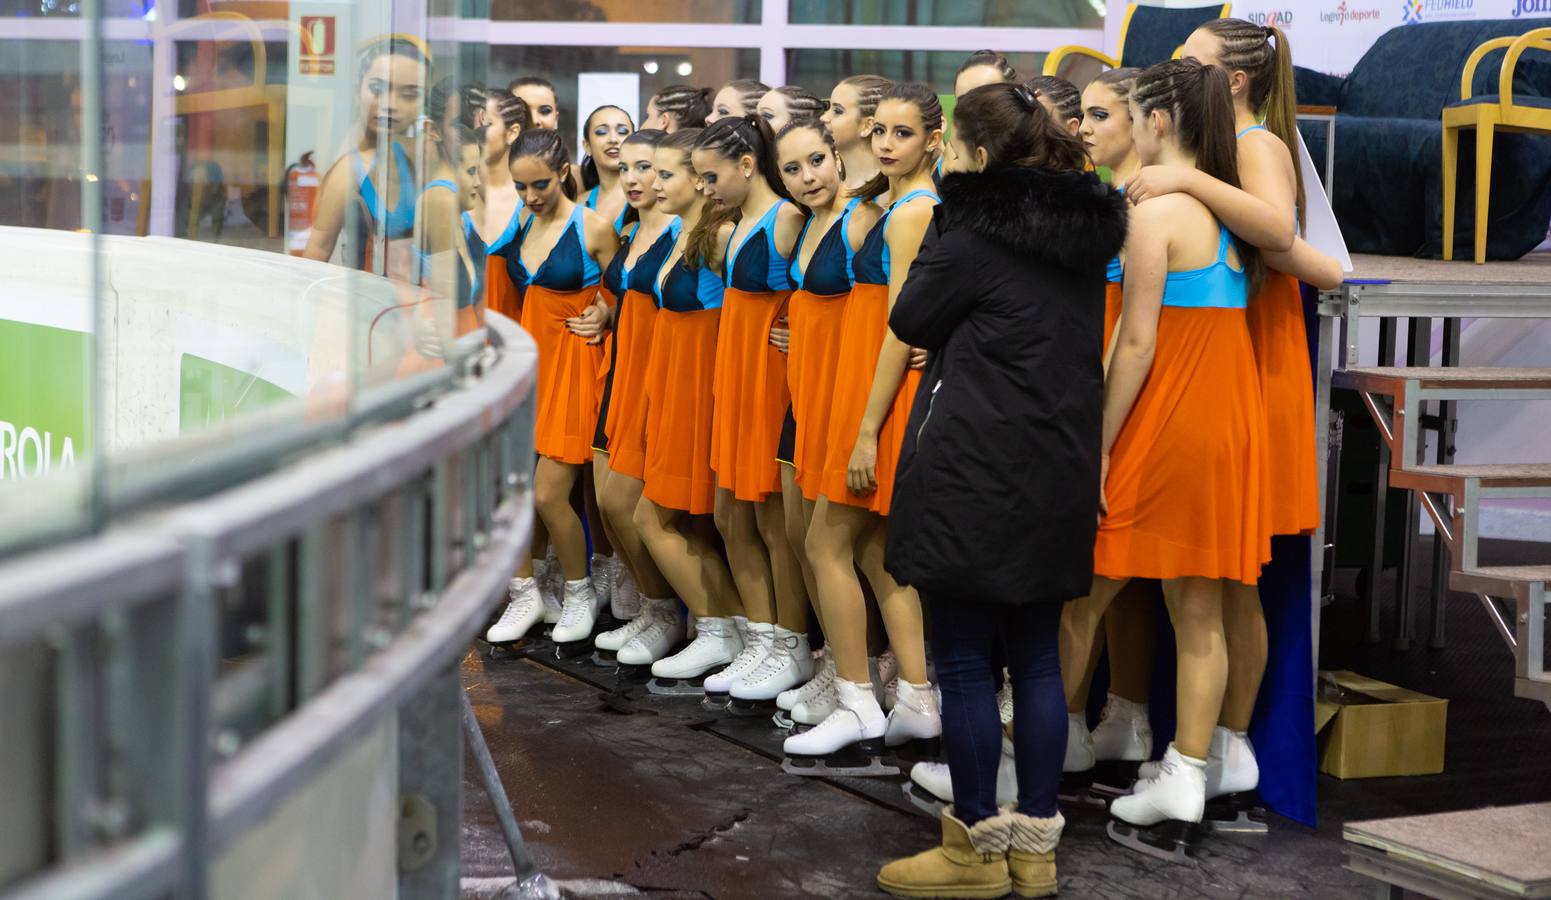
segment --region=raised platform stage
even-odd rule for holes
[[[1439,539],[1433,542],[1430,648],[1444,647],[1444,608],[1449,586],[1475,592],[1515,661],[1514,694],[1551,705],[1551,679],[1544,664],[1547,593],[1551,566],[1531,565],[1504,570],[1477,567],[1480,501],[1495,495],[1541,501],[1551,498],[1551,465],[1454,465],[1458,402],[1481,399],[1520,403],[1551,396],[1551,368],[1460,367],[1460,328],[1464,319],[1551,319],[1551,253],[1534,253],[1519,261],[1486,264],[1369,256],[1354,257],[1354,272],[1341,288],[1320,295],[1316,376],[1318,451],[1327,507],[1314,554],[1313,590],[1318,598],[1325,594],[1324,563],[1338,536],[1325,533],[1325,524],[1335,522],[1341,424],[1332,413],[1332,386],[1358,391],[1381,436],[1374,486],[1407,489],[1405,541],[1399,568],[1393,648],[1408,650],[1414,641],[1413,560],[1423,512],[1433,521]],[[1408,891],[1435,898],[1551,897],[1551,859],[1543,851],[1551,837],[1551,803],[1351,823],[1344,828],[1349,868],[1377,880],[1379,898],[1398,898]],[[1379,640],[1378,580],[1384,567],[1385,503],[1376,501],[1366,593],[1369,642]],[[1363,319],[1379,319],[1377,366],[1359,366]],[[1433,318],[1442,321],[1441,367],[1433,362]],[[1527,448],[1493,445],[1499,459],[1518,462]],[[1406,319],[1404,361],[1400,359],[1397,324]],[[1522,365],[1551,366],[1551,355]],[[1482,801],[1461,795],[1462,807]],[[1519,750],[1541,756],[1543,746]],[[1319,602],[1313,603],[1318,635]],[[1428,434],[1435,436],[1429,460]]]
[[[1551,803],[1536,804],[1347,823],[1343,830],[1348,849],[1347,868],[1381,882],[1379,897],[1399,897],[1402,890],[1444,900],[1484,898],[1551,898],[1551,857],[1545,853],[1546,836],[1551,833]]]

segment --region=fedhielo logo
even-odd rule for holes
[[[1245,17],[1251,23],[1262,27],[1273,26],[1285,29],[1293,25],[1293,11],[1289,9],[1247,13]]]
[[[1512,0],[1513,7],[1511,13],[1511,17],[1519,17],[1523,15],[1544,15],[1551,14],[1551,0]]]
[[[1380,10],[1376,8],[1358,9],[1349,6],[1347,2],[1341,2],[1335,10],[1320,13],[1319,18],[1322,23],[1332,23],[1341,26],[1351,23],[1370,21],[1375,21],[1380,18]],[[1536,2],[1536,0],[1516,0],[1516,2]],[[1550,4],[1551,0],[1538,0]]]
[[[1403,24],[1414,24],[1422,22],[1425,16],[1436,14],[1445,18],[1469,17],[1473,12],[1475,0],[1403,0],[1402,6]],[[1543,2],[1543,0],[1528,0],[1528,2]],[[1523,0],[1514,0],[1515,3]]]

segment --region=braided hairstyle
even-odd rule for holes
[[[495,100],[496,112],[504,126],[508,128],[518,126],[523,134],[532,129],[531,113],[526,102],[507,89],[499,88],[490,88],[485,92],[487,100]]]
[[[786,85],[773,90],[786,98],[788,108],[793,121],[805,118],[817,119],[825,110],[826,106],[823,100],[803,87],[795,85]]]
[[[1163,62],[1148,68],[1138,76],[1130,99],[1144,117],[1160,110],[1168,114],[1173,123],[1175,136],[1182,150],[1195,156],[1197,168],[1204,173],[1234,187],[1241,187],[1238,171],[1234,112],[1227,72],[1215,66],[1205,66],[1192,58]],[[1242,264],[1250,279],[1250,295],[1258,293],[1265,280],[1266,267],[1258,249],[1234,236]]]
[[[640,129],[633,132],[622,141],[622,146],[645,146],[653,150],[661,145],[668,136],[667,132],[657,129]],[[623,223],[627,225],[640,220],[639,211],[633,206],[627,203],[625,209]]]
[[[657,110],[672,117],[680,129],[704,127],[706,117],[711,110],[712,92],[710,88],[696,87],[685,84],[675,84],[664,88],[652,96],[651,101]]]
[[[959,69],[957,74],[962,74],[970,69],[982,66],[989,66],[997,69],[1006,83],[1015,83],[1020,80],[1018,74],[1005,55],[996,51],[988,49],[981,49],[969,55]]]
[[[740,117],[730,117],[719,120],[702,131],[694,145],[693,150],[712,152],[726,160],[737,160],[746,155],[752,157],[759,175],[777,195],[786,200],[795,202],[786,189],[780,175],[775,148],[775,136],[769,124],[762,116],[751,114]]]
[[[430,119],[439,126],[445,121],[446,113],[450,105],[456,101],[457,117],[451,124],[464,126],[471,129],[476,127],[479,112],[485,104],[486,94],[481,86],[467,82],[459,82],[451,75],[437,82],[429,91],[427,103],[427,113]]]
[[[703,200],[698,221],[686,237],[682,261],[685,268],[691,271],[706,266],[715,255],[718,233],[723,224],[740,219],[741,211],[735,207],[718,207],[708,198]],[[681,166],[692,172],[690,157],[706,129],[688,128],[666,135],[658,145],[658,149],[673,150],[679,157]]]
[[[957,101],[953,117],[956,133],[966,146],[986,150],[987,168],[1006,165],[1036,167],[1064,171],[1083,171],[1088,159],[1083,143],[1047,114],[1032,90],[1025,85],[993,84],[971,90]]]
[[[523,158],[536,158],[559,177],[563,192],[568,199],[576,200],[578,192],[574,180],[569,176],[570,158],[563,138],[558,131],[547,129],[526,129],[511,146],[508,157],[508,166]]]
[[[1104,71],[1093,79],[1093,83],[1102,84],[1110,89],[1121,103],[1128,104],[1133,89],[1142,69],[1135,67],[1122,67]]]
[[[1050,102],[1063,123],[1067,120],[1073,119],[1082,120],[1081,92],[1068,80],[1055,76],[1038,76],[1027,81],[1024,86],[1037,98],[1044,98]]]
[[[721,90],[732,89],[735,93],[743,115],[751,115],[755,113],[759,99],[770,90],[769,86],[757,80],[751,79],[738,79],[730,82],[723,86]]]
[[[880,98],[879,103],[891,100],[900,100],[915,106],[921,118],[923,128],[928,132],[941,130],[943,126],[943,110],[936,94],[930,86],[919,82],[896,83]],[[888,177],[881,172],[859,188],[850,195],[872,201],[889,190]]]
[[[616,110],[624,114],[630,125],[633,134],[635,130],[635,124],[627,111],[620,107],[608,103],[593,110],[585,119],[582,131],[584,138],[584,155],[580,164],[583,189],[590,190],[600,184],[601,180],[596,162],[590,152],[586,152],[586,144],[587,136],[591,129],[594,117],[605,110]]]
[[[1251,110],[1264,117],[1266,128],[1285,143],[1294,162],[1300,225],[1304,225],[1306,198],[1302,169],[1297,163],[1299,154],[1296,131],[1296,98],[1291,49],[1284,32],[1275,25],[1260,26],[1241,19],[1216,19],[1203,24],[1201,29],[1217,37],[1221,43],[1220,60],[1227,71],[1243,70],[1248,76],[1248,97]]]
[[[852,87],[856,91],[858,109],[863,119],[871,117],[875,114],[878,104],[893,85],[892,81],[882,76],[871,74],[849,76],[838,84]]]

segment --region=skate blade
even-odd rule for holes
[[[572,660],[587,656],[594,652],[591,636],[580,640],[554,644],[554,655],[557,660]]]
[[[788,774],[804,777],[834,778],[841,777],[892,777],[900,774],[900,768],[884,764],[881,759],[873,758],[869,764],[862,766],[832,766],[821,759],[813,759],[788,757],[783,760],[782,769]]]
[[[1108,760],[1100,760],[1093,769],[1093,781],[1090,787],[1091,793],[1107,797],[1114,797],[1129,794],[1137,779],[1140,761]]]
[[[1074,808],[1100,810],[1107,809],[1107,799],[1094,793],[1091,771],[1063,773],[1058,791],[1058,802]]]
[[[675,679],[660,680],[654,677],[647,682],[647,690],[653,694],[667,696],[700,697],[705,694],[702,686]]]
[[[941,737],[933,738],[913,739],[897,746],[887,747],[886,754],[892,757],[912,763],[926,761],[937,761],[941,759]]]
[[[941,814],[948,804],[913,782],[908,782],[902,786],[903,792],[915,808],[930,818],[935,820],[940,819]]]
[[[795,727],[796,723],[790,717],[790,712],[778,708],[771,718],[774,725],[779,729],[788,731],[792,731]]]
[[[1111,819],[1107,826],[1107,835],[1115,842],[1141,853],[1169,863],[1181,865],[1196,865],[1195,854],[1195,844],[1199,842],[1201,829],[1198,824],[1182,822],[1165,822],[1158,825],[1145,828],[1129,824],[1117,819]]]
[[[643,683],[648,681],[651,677],[649,664],[643,665],[620,663],[616,662],[614,669],[616,680],[620,682]]]
[[[591,657],[592,664],[601,668],[618,668],[619,664],[612,654],[601,650],[595,650]]]
[[[1262,836],[1268,834],[1269,828],[1264,809],[1257,807],[1238,807],[1235,815],[1223,815],[1227,810],[1214,810],[1209,807],[1207,811],[1208,820],[1206,824],[1213,834],[1245,836]]]
[[[748,700],[737,698],[731,698],[725,708],[726,712],[733,716],[744,717],[760,717],[771,715],[776,708],[773,701]]]
[[[702,708],[709,712],[718,713],[727,713],[730,702],[730,698],[725,695],[715,695],[705,694],[701,702]]]

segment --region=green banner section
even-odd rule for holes
[[[24,480],[80,465],[90,450],[91,382],[93,338],[86,333],[0,319],[0,481]]]
[[[185,353],[180,358],[179,433],[196,431],[292,397],[291,393],[261,378],[195,355]]]

